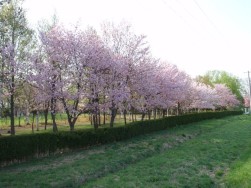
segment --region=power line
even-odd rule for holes
[[[186,24],[191,28],[192,28],[191,24],[188,23],[185,18],[178,13],[171,5],[167,4],[166,0],[162,0],[166,6],[168,6],[169,9],[173,12]]]
[[[208,21],[214,28],[219,35],[223,38],[224,42],[228,42],[225,40],[224,41],[224,36],[213,22],[202,8],[196,0],[194,0],[194,2],[199,9],[206,18]],[[162,0],[166,6],[180,18],[184,23],[188,25],[191,29],[200,34],[197,29],[194,29],[194,26],[189,23],[188,23],[187,19],[186,19],[177,12],[171,5],[166,2],[166,0]],[[183,8],[186,12],[186,13],[190,15],[190,17],[196,21],[200,27],[204,29],[204,30],[208,32],[208,31],[205,27],[186,7],[182,4],[180,0],[175,0],[175,2],[179,4],[179,5],[183,7]]]
[[[171,7],[173,6],[168,5],[166,1],[164,0],[162,0],[164,4],[168,6],[169,8],[170,9],[184,21],[184,18],[180,15],[178,14],[176,10]]]
[[[210,25],[207,26],[211,27],[209,26],[212,25],[215,31],[221,37],[222,41],[223,42],[228,46],[230,45],[228,41],[227,41],[222,33],[214,23],[196,0],[193,0],[195,5],[204,16],[206,18]],[[168,3],[167,4],[167,0],[162,0],[163,3],[176,15],[187,25],[188,25],[190,29],[200,35],[203,34],[197,30],[194,25],[189,23],[189,20],[185,19],[175,8]],[[177,3],[175,4],[179,4],[186,12],[186,13],[190,15],[190,17],[198,23],[198,27],[199,26],[209,34],[210,34],[210,36],[216,40],[218,40],[215,35],[214,35],[207,29],[205,25],[200,22],[199,19],[194,16],[183,4],[180,0],[175,0],[173,1]]]
[[[208,21],[214,28],[219,35],[224,38],[224,36],[218,28],[206,13],[202,8],[198,2],[196,1],[198,0],[193,0],[196,5],[202,13],[204,15]]]
[[[189,11],[188,10],[181,2],[180,0],[176,0],[176,2],[178,2],[188,14],[202,26],[201,24],[195,16]]]
[[[182,7],[186,12],[186,13],[190,15],[191,18],[195,20],[198,24],[200,27],[201,25],[201,29],[202,28],[207,31],[208,31],[204,24],[201,23],[198,18],[194,16],[195,15],[191,13],[184,5],[180,0],[176,0],[177,3],[178,1],[178,4],[182,6]]]

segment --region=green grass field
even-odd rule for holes
[[[0,169],[0,187],[238,187],[251,187],[251,116],[242,115],[200,122],[178,127],[165,131],[158,132],[133,138],[125,141],[100,146],[92,147],[87,150],[81,150],[69,153],[63,153],[41,159],[35,159],[31,161],[20,164],[11,165]]]

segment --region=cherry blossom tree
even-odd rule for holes
[[[114,89],[119,90],[119,86],[114,84],[118,81],[116,74],[120,70],[115,61],[113,55],[109,49],[105,45],[101,39],[97,34],[95,30],[91,29],[86,31],[86,35],[87,45],[84,46],[88,49],[86,54],[88,65],[88,72],[87,79],[88,87],[86,91],[87,95],[88,102],[87,109],[91,112],[93,123],[96,130],[100,122],[100,117],[101,109],[104,111],[110,108],[110,104],[113,103],[111,98],[113,97],[116,98],[116,94],[114,94]],[[117,100],[116,104],[119,102]],[[113,121],[113,119],[110,120]]]
[[[238,99],[236,97],[226,85],[222,84],[216,84],[215,83],[214,88],[219,98],[215,105],[216,105],[217,108],[224,109],[232,108],[238,106],[240,103]]]
[[[190,104],[190,108],[193,109],[198,109],[198,111],[204,109],[208,109],[215,110],[215,102],[219,100],[219,98],[214,88],[211,87],[211,86],[196,82],[193,82],[192,89],[193,89],[192,96],[192,101]]]
[[[126,83],[128,67],[126,63],[124,62],[124,58],[118,57],[117,57],[112,54],[112,60],[108,71],[104,78],[104,94],[105,98],[104,109],[109,109],[111,113],[110,127],[114,127],[113,126],[118,109],[119,110],[123,112],[127,110],[127,106],[124,104],[129,100],[130,94],[129,88],[128,87]]]
[[[119,23],[121,24],[116,25],[112,23],[104,23],[102,26],[102,38],[105,44],[112,52],[114,56],[120,59],[125,59],[121,62],[127,63],[126,68],[127,73],[126,78],[126,87],[130,94],[130,100],[124,101],[124,117],[126,114],[126,112],[129,108],[133,110],[132,100],[134,92],[133,88],[136,84],[137,80],[135,78],[137,73],[136,72],[137,65],[147,57],[149,53],[149,47],[146,41],[146,37],[142,35],[137,35],[133,33],[130,25],[124,22]],[[111,127],[115,117],[117,112],[117,108],[114,103],[111,108]]]
[[[33,68],[34,70],[30,78],[35,81],[34,85],[39,88],[41,93],[37,98],[40,102],[49,103],[50,105],[50,111],[53,123],[53,131],[57,133],[56,114],[56,109],[58,101],[61,100],[64,104],[66,112],[68,116],[68,120],[71,130],[73,130],[75,119],[71,116],[69,108],[67,108],[66,99],[66,91],[70,85],[71,79],[66,71],[68,69],[72,71],[70,61],[71,63],[70,54],[70,49],[75,50],[74,45],[70,45],[67,37],[69,34],[65,29],[59,26],[55,26],[49,30],[40,33],[41,46],[38,53],[33,58],[34,65]]]
[[[222,84],[215,84],[212,88],[211,86],[196,82],[193,82],[192,103],[191,101],[190,108],[193,109],[199,109],[197,110],[205,109],[209,109],[213,110],[218,109],[225,109],[235,107],[239,105],[239,102],[236,97],[231,91],[228,87]]]
[[[136,83],[135,81],[132,87],[133,95],[131,98],[132,102],[132,107],[137,110],[137,111],[142,113],[142,117],[141,119],[143,120],[146,114],[150,114],[152,110],[156,107],[156,98],[158,94],[159,90],[159,86],[157,81],[158,71],[159,70],[157,66],[158,60],[155,60],[151,58],[142,61],[135,67],[137,67],[135,77]]]
[[[32,78],[37,81],[37,85],[47,94],[42,94],[45,101],[50,99],[52,119],[55,119],[55,108],[56,100],[60,100],[63,104],[66,113],[68,118],[68,122],[72,131],[74,129],[74,125],[79,115],[85,111],[91,112],[95,130],[97,127],[98,123],[97,119],[100,112],[100,108],[104,109],[111,106],[108,105],[114,104],[118,105],[118,97],[122,92],[118,92],[119,88],[124,88],[121,80],[117,80],[121,70],[118,63],[118,59],[115,60],[111,51],[107,49],[94,29],[88,29],[85,31],[81,31],[77,29],[73,30],[68,30],[62,27],[58,26],[45,33],[41,33],[41,37],[42,47],[46,56],[44,62],[33,61],[35,62],[36,75]],[[106,100],[101,105],[101,98],[103,99],[105,96]],[[56,122],[53,121],[54,127],[56,127]],[[115,90],[120,94],[114,94]],[[114,102],[108,103],[109,100]],[[114,85],[115,81],[118,85]]]
[[[162,93],[163,101],[161,102],[163,110],[172,107],[176,107],[177,109],[177,114],[178,116],[181,112],[181,105],[186,99],[190,88],[191,78],[184,72],[179,70],[177,66],[164,62],[162,62],[161,67],[161,71],[163,75],[164,81],[163,83],[164,87],[162,87]]]

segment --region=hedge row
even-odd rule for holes
[[[95,145],[118,141],[130,138],[135,136],[140,135],[173,127],[177,125],[187,124],[189,123],[201,121],[206,119],[219,118],[224,117],[230,115],[238,115],[243,113],[240,111],[226,111],[222,112],[210,112],[194,114],[190,114],[179,116],[172,116],[161,119],[145,121],[140,121],[132,123],[126,126],[117,127],[113,128],[101,128],[96,131],[92,130],[85,130],[68,132],[50,133],[33,134],[12,136],[6,137],[0,137],[0,166],[14,161],[22,161],[34,157],[49,155],[56,152],[65,150],[81,148],[85,148],[90,146]]]

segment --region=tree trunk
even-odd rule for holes
[[[65,106],[65,109],[67,116],[68,123],[70,127],[70,131],[74,131],[75,124],[78,118],[78,116],[81,114],[75,114],[71,115],[67,108]],[[65,102],[64,103],[65,105]]]
[[[15,62],[14,61],[15,54],[14,47],[11,51],[10,58],[11,74],[11,84],[10,93],[11,91],[10,100],[10,112],[11,128],[11,135],[15,135],[15,130],[14,113],[14,98],[15,82],[14,84],[15,80],[15,69],[14,64],[11,64]],[[15,46],[15,30],[12,30],[12,36],[11,38],[12,46]]]
[[[39,130],[39,112],[37,110],[36,115],[36,126],[38,132]]]
[[[53,112],[51,112],[51,116],[53,125],[53,131],[54,133],[58,132],[58,128],[57,127],[55,113]]]
[[[30,115],[28,107],[27,106],[26,111],[25,117],[26,125],[30,125],[30,116],[29,118]]]
[[[44,125],[45,123],[44,127],[45,131],[47,129],[48,119],[48,109],[45,109],[44,112],[44,116],[45,120]]]
[[[68,125],[70,125],[70,131],[74,131],[74,124],[72,122]]]
[[[178,101],[177,106],[177,115],[181,115],[180,103]]]
[[[54,134],[56,132],[58,132],[58,130],[56,122],[56,102],[57,100],[55,96],[56,95],[55,93],[56,87],[55,82],[56,84],[57,75],[53,75],[52,79],[51,90],[52,94],[50,103],[51,107],[50,106],[51,114],[52,122],[53,126],[53,130]],[[54,62],[53,60],[53,64],[54,66]]]
[[[73,121],[72,118],[68,118],[68,123],[70,127],[70,131],[74,131],[75,122],[73,118]]]
[[[148,120],[152,119],[151,118],[151,111],[149,109],[148,114]]]
[[[53,127],[53,132],[55,132],[53,133],[58,132],[58,130],[56,122],[56,98],[55,100],[53,96],[51,99],[51,115]]]
[[[111,112],[111,116],[110,127],[112,128],[114,126],[115,116],[116,118],[117,109],[112,109]]]
[[[10,112],[11,128],[11,135],[15,135],[14,115],[14,75],[12,75],[11,78],[11,89],[10,104]],[[14,66],[12,69],[12,73],[14,73]]]
[[[114,115],[111,115],[110,125],[111,129],[114,125],[115,117]]]
[[[18,126],[21,127],[21,113],[20,111],[18,118]]]
[[[127,113],[125,109],[123,113],[124,117],[124,123],[126,126],[127,122],[126,117],[126,113]]]
[[[92,126],[93,124],[93,119],[92,114],[89,114],[89,119]]]
[[[34,111],[32,114],[32,133],[34,133]]]
[[[93,121],[94,129],[97,130],[98,128],[98,120],[97,113],[93,114]]]
[[[132,121],[133,123],[134,121],[133,109],[131,113]]]
[[[145,115],[144,111],[142,114],[141,121],[143,121],[145,116]]]
[[[104,110],[103,115],[103,125],[107,124],[106,123],[106,115]]]
[[[101,126],[101,114],[99,109],[98,116],[98,126]]]

